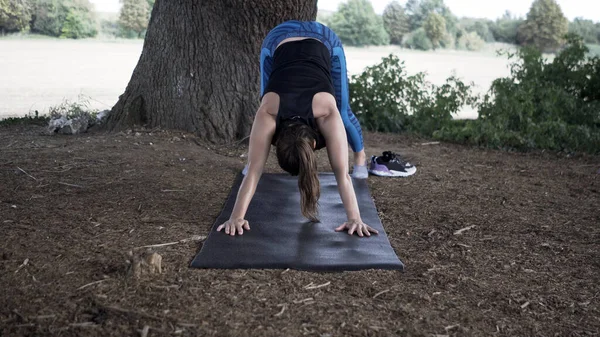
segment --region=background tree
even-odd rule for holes
[[[402,43],[403,36],[410,31],[410,24],[409,19],[404,10],[401,4],[397,1],[393,1],[385,7],[382,17],[384,26],[386,31],[390,37],[390,44],[401,45]]]
[[[0,0],[0,32],[4,33],[22,31],[28,30],[30,25],[32,12],[31,6],[29,0]]]
[[[507,43],[516,44],[518,43],[517,38],[519,27],[523,24],[524,20],[521,18],[514,16],[507,10],[502,17],[498,19],[492,24],[490,24],[490,29],[495,40],[499,42],[503,42]]]
[[[490,27],[493,23],[492,21],[483,19],[461,18],[459,22],[459,26],[467,32],[474,32],[482,39],[486,42],[494,42],[495,40],[494,36]]]
[[[119,17],[119,23],[123,29],[132,31],[136,33],[138,37],[141,37],[143,32],[147,29],[148,23],[148,19],[150,16],[150,9],[148,0],[121,0],[122,5]]]
[[[457,49],[463,50],[476,51],[480,50],[485,46],[485,41],[475,32],[465,32],[458,38],[456,45]]]
[[[337,12],[332,15],[329,19],[329,27],[334,30],[344,44],[352,46],[385,45],[389,43],[389,36],[384,28],[382,18],[376,14],[369,0],[350,0],[346,3],[340,4]]]
[[[226,143],[246,137],[249,133],[253,116],[259,104],[259,59],[261,43],[269,30],[286,20],[315,20],[317,11],[316,0],[288,0],[280,3],[269,0],[178,0],[156,0],[140,58],[125,91],[113,107],[106,126],[113,130],[128,128],[141,124],[151,128],[158,127],[191,132],[208,141]]]
[[[86,0],[77,0],[75,1],[71,1],[67,9],[67,13],[61,29],[61,37],[77,39],[82,38],[93,37],[97,35],[96,20],[95,20],[93,8],[90,2]]]
[[[580,18],[575,18],[574,21],[569,24],[569,33],[577,34],[577,35],[581,36],[586,43],[596,43],[600,42],[596,26],[593,21]]]
[[[35,0],[33,8],[32,22],[31,27],[32,31],[40,34],[59,37],[72,38],[79,38],[92,37],[97,34],[96,24],[96,20],[94,16],[93,7],[89,0]]]
[[[525,21],[519,29],[518,38],[523,45],[530,45],[534,46],[542,51],[554,51],[565,41],[564,38],[568,31],[568,21],[564,15],[558,3],[554,0],[535,0],[532,5]]]
[[[439,14],[433,12],[429,14],[429,15],[425,22],[423,27],[428,37],[431,41],[434,49],[439,47],[441,41],[446,33],[446,24],[444,18]]]
[[[442,16],[445,20],[446,28],[450,33],[455,34],[457,30],[458,20],[456,17],[445,4],[443,0],[408,0],[406,7],[406,12],[408,15],[410,20],[411,32],[423,26],[426,20],[431,13],[436,13]]]
[[[423,27],[418,29],[407,34],[403,42],[403,47],[411,49],[422,50],[426,51],[433,49],[433,45],[431,41],[428,37]]]

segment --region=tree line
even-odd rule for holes
[[[443,0],[409,0],[404,7],[397,0],[389,3],[381,16],[376,14],[369,0],[349,0],[340,5],[337,11],[330,15],[320,15],[318,20],[326,24],[336,31],[345,44],[354,46],[381,45],[393,44],[413,49],[426,50],[440,48],[475,50],[482,48],[486,42],[502,42],[525,46],[533,46],[543,51],[554,52],[564,44],[567,33],[579,34],[587,44],[600,44],[600,22],[577,18],[570,23],[555,0],[534,0],[526,18],[517,17],[508,12],[496,20],[476,18],[459,18],[453,14]]]
[[[151,11],[155,0],[120,0],[122,5],[118,19],[101,19],[89,0],[0,0],[0,34],[21,32],[38,34],[56,37],[77,39],[82,38],[96,37],[100,32],[117,37],[134,38],[142,37],[146,31]]]

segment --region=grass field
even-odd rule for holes
[[[104,109],[111,108],[125,88],[142,50],[142,41],[114,40],[65,40],[46,38],[2,38],[0,42],[0,103],[0,118],[18,117],[37,110],[41,113],[46,113],[49,107],[61,103],[63,99],[75,100],[80,95],[89,96],[91,108]],[[422,52],[406,50],[395,47],[347,48],[348,71],[352,74],[360,73],[366,66],[375,64],[391,53],[397,54],[406,64],[409,72],[427,71],[429,80],[435,83],[441,83],[453,73],[468,81],[474,81],[479,92],[485,92],[494,79],[508,74],[507,60],[496,55],[494,50],[505,46],[499,45],[489,45],[486,51],[478,52],[471,52],[444,50],[433,52]],[[467,109],[462,112],[460,117],[476,117],[476,112]]]

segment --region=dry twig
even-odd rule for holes
[[[275,317],[280,317],[285,311],[287,307],[287,304],[278,304],[277,307],[282,307],[281,311],[278,313],[273,316]]]
[[[322,288],[323,287],[329,286],[332,283],[329,281],[325,283],[320,285],[315,285],[311,282],[309,285],[305,286],[305,289],[309,290]]]
[[[78,288],[77,290],[81,290],[89,286],[90,286],[101,283],[102,282],[109,280],[110,279],[102,279],[104,280],[100,280],[89,283]]]
[[[197,241],[201,241],[207,238],[206,237],[206,236],[201,235],[197,235],[186,239],[183,239],[179,241],[159,244],[147,245],[133,248],[133,250],[148,248],[154,248],[168,246],[185,243]]]
[[[381,291],[374,295],[373,298],[374,299],[381,295],[386,293],[390,291],[390,289],[386,289],[386,290]]]
[[[149,332],[150,326],[147,325],[146,324],[140,332],[140,337],[147,337]]]
[[[84,322],[80,323],[72,323],[68,326],[75,327],[86,327],[97,326],[96,323],[92,322]]]
[[[22,264],[16,269],[14,273],[16,274],[17,273],[23,268],[28,265],[29,261],[29,260],[27,257]]]
[[[21,168],[19,167],[16,168],[21,171],[21,172],[25,174],[29,177],[35,180],[36,182],[38,179],[34,177]]]
[[[469,226],[458,230],[453,233],[455,235],[460,235],[464,232],[472,229],[476,227],[475,225],[471,225],[473,226]]]

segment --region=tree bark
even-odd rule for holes
[[[315,20],[317,11],[316,0],[157,0],[154,5],[141,56],[125,91],[112,109],[106,126],[112,131],[139,125],[192,132],[209,142],[225,143],[240,139],[249,134],[253,117],[259,104],[260,46],[268,31],[285,20]]]

